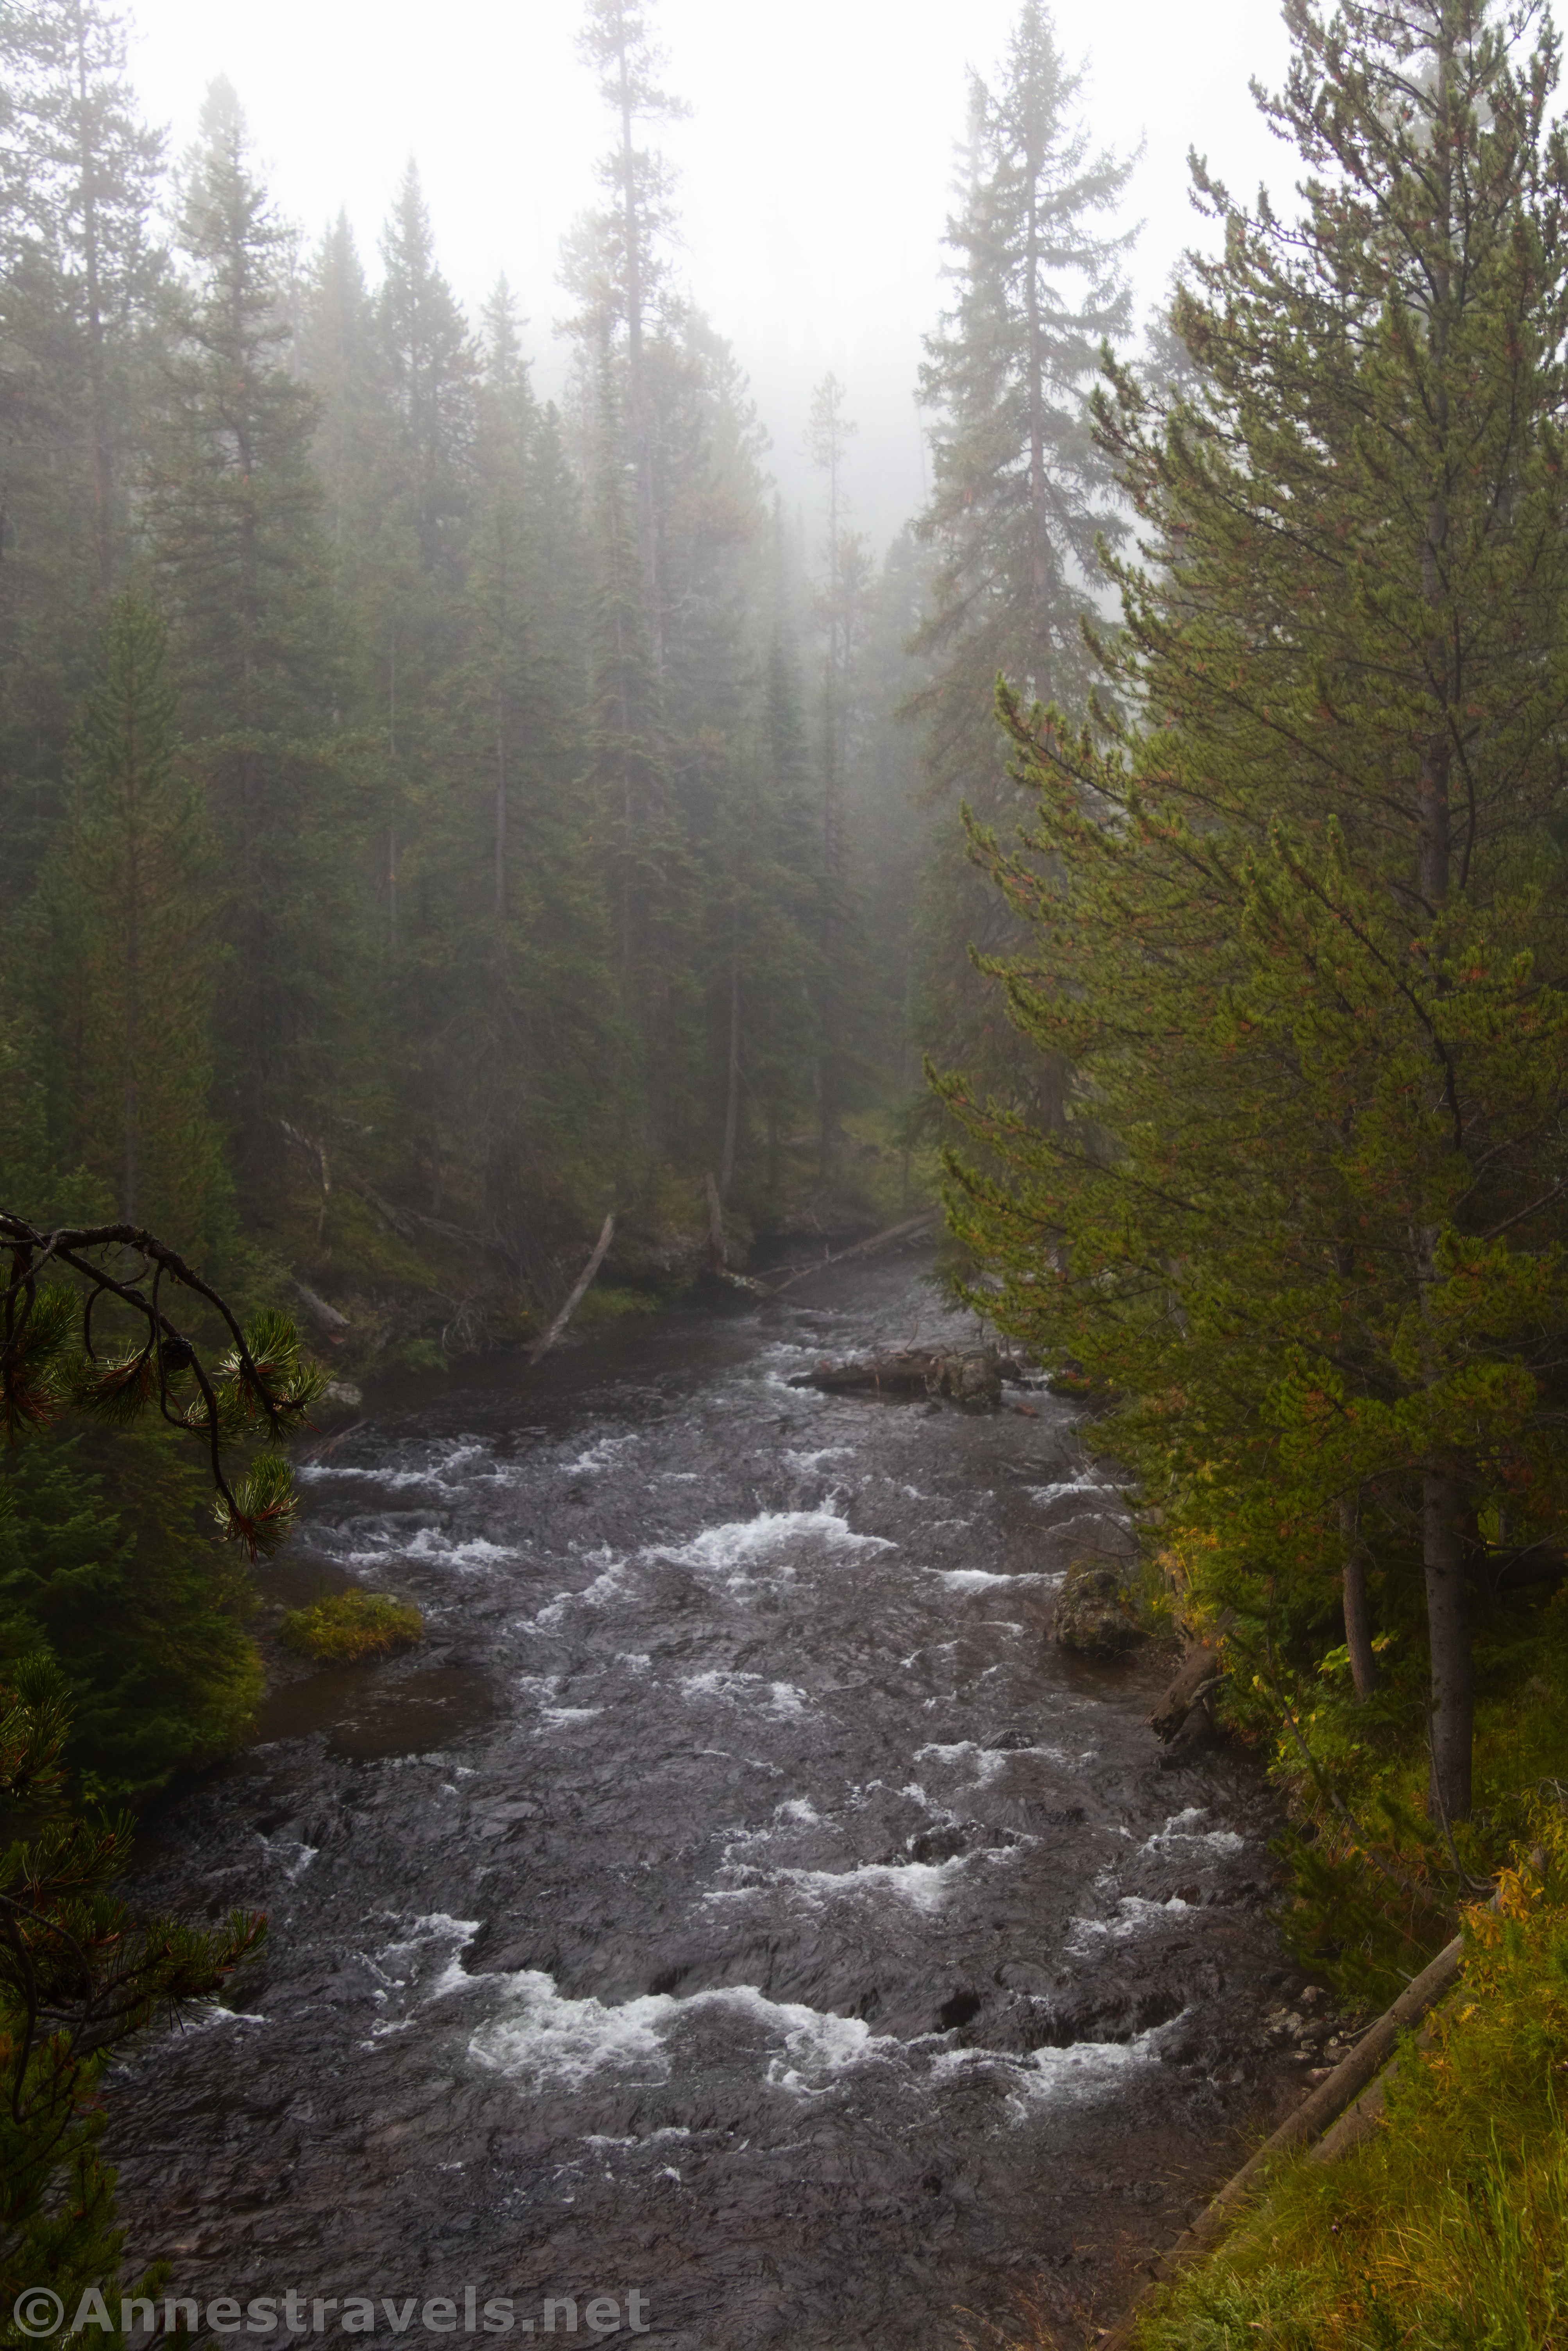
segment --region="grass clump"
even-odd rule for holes
[[[297,1652],[321,1662],[356,1662],[414,1646],[423,1636],[423,1617],[417,1606],[357,1589],[322,1598],[308,1608],[286,1613],[279,1628],[282,1640]]]
[[[1568,2140],[1563,2119],[1568,2080],[1568,1823],[1554,1805],[1535,1823],[1547,1863],[1504,1873],[1500,1910],[1467,1914],[1468,1957],[1459,1991],[1438,2016],[1429,2047],[1407,2045],[1389,2090],[1385,2118],[1369,2141],[1326,2167],[1299,2158],[1276,2173],[1269,2195],[1207,2262],[1176,2284],[1138,2329],[1139,2351],[1498,2351],[1568,2344]]]

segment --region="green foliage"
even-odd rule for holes
[[[81,1784],[117,1799],[145,1794],[183,1766],[208,1760],[237,1744],[261,1696],[260,1663],[243,1626],[252,1603],[246,1577],[201,1529],[205,1480],[197,1462],[171,1436],[140,1427],[48,1435],[0,1455],[0,1674],[16,1658],[47,1653],[57,1665],[74,1719],[68,1758]]]
[[[176,768],[176,696],[167,671],[165,627],[149,604],[127,595],[112,607],[105,632],[105,677],[87,700],[72,748],[72,791],[65,837],[44,875],[42,896],[64,964],[64,984],[51,992],[48,1019],[57,1161],[88,1171],[114,1200],[120,1219],[179,1232],[187,1247],[210,1251],[228,1225],[228,1188],[218,1132],[210,1113],[213,1007],[218,970],[213,862],[204,804],[190,778]]]
[[[1039,819],[1016,853],[977,825],[975,852],[1030,933],[1024,955],[987,963],[1023,1037],[1074,1079],[1060,1121],[1037,1124],[957,1078],[940,1093],[982,1155],[949,1163],[954,1228],[1003,1284],[983,1302],[999,1326],[1120,1395],[1101,1434],[1137,1470],[1194,1611],[1228,1604],[1297,1671],[1328,1649],[1337,1584],[1375,1566],[1382,1629],[1427,1656],[1433,1817],[1454,1824],[1470,1810],[1471,1664],[1464,1625],[1467,1583],[1490,1579],[1508,1548],[1553,1535],[1568,1503],[1556,1427],[1568,1295],[1560,1134],[1568,1096],[1568,905],[1552,828],[1562,793],[1556,743],[1568,702],[1568,522],[1556,436],[1568,269],[1555,214],[1564,157],[1545,112],[1556,52],[1520,64],[1464,0],[1432,0],[1416,23],[1351,7],[1333,28],[1294,8],[1295,66],[1275,113],[1314,165],[1300,230],[1207,192],[1229,227],[1225,256],[1200,266],[1174,313],[1201,385],[1166,411],[1121,372],[1098,405],[1100,433],[1142,515],[1157,567],[1120,569],[1126,634],[1103,653],[1131,723],[1095,705],[1087,728],[1001,698]],[[1438,62],[1414,98],[1404,68],[1423,43]]]
[[[283,1642],[301,1654],[322,1662],[355,1662],[387,1655],[417,1643],[423,1636],[423,1617],[417,1606],[358,1589],[324,1597],[305,1609],[286,1613],[279,1628]]]
[[[113,2177],[99,2153],[105,2118],[97,2093],[116,2051],[155,2018],[216,1992],[232,1970],[258,1948],[265,1922],[236,1913],[217,1931],[196,1931],[166,1918],[133,1919],[112,1889],[130,1862],[134,1823],[73,1817],[62,1808],[63,1761],[72,1732],[67,1687],[53,1662],[36,1652],[9,1664],[0,1686],[0,2305],[8,2313],[22,2288],[50,2285],[72,2312],[86,2288],[112,2289],[115,2310],[124,2236],[114,2216]],[[118,2328],[100,2339],[118,2345]]]

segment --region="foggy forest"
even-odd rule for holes
[[[1228,0],[1213,19],[1028,1],[805,8],[796,28],[695,0],[466,1],[417,28],[343,0],[262,18],[101,0],[0,1],[0,2343],[638,2333],[678,2351],[891,2344],[974,2351],[1542,2351],[1568,2341],[1568,143],[1544,0]]]

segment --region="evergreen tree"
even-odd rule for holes
[[[600,176],[610,201],[605,211],[587,225],[573,277],[594,308],[604,308],[625,337],[625,431],[635,479],[635,533],[654,674],[663,668],[663,597],[658,569],[655,509],[655,428],[645,346],[650,319],[659,313],[667,274],[659,246],[672,226],[671,174],[662,156],[635,143],[638,124],[680,118],[688,109],[658,84],[664,59],[650,30],[650,10],[643,0],[588,0],[579,47],[597,76],[601,98],[618,122],[618,143],[600,164]]]
[[[1548,118],[1555,44],[1514,65],[1505,28],[1471,0],[1416,0],[1400,15],[1349,5],[1329,24],[1291,0],[1294,63],[1271,114],[1309,163],[1301,223],[1245,212],[1200,174],[1228,241],[1176,303],[1176,322],[1207,389],[1164,417],[1130,375],[1101,406],[1101,433],[1165,561],[1157,573],[1123,572],[1126,643],[1109,655],[1124,705],[1150,714],[1141,733],[1101,712],[1099,738],[1008,714],[1041,812],[1030,858],[979,845],[1033,935],[1007,978],[1014,1019],[1077,1073],[1066,1124],[1040,1133],[952,1083],[947,1099],[1012,1171],[1006,1184],[956,1169],[958,1225],[1004,1273],[1001,1322],[1134,1394],[1115,1437],[1143,1465],[1200,1582],[1265,1625],[1342,1583],[1357,1680],[1371,1685],[1366,1552],[1375,1552],[1387,1636],[1424,1625],[1432,1819],[1451,1826],[1470,1812],[1473,1679],[1466,1615],[1489,1559],[1549,1528],[1564,1504],[1560,1450],[1568,1014],[1559,745],[1568,703],[1568,540],[1558,440],[1568,274],[1560,215],[1568,153]]]
[[[847,999],[852,991],[854,920],[845,817],[846,777],[856,754],[855,672],[869,586],[869,556],[864,538],[848,526],[852,506],[844,478],[849,444],[858,428],[845,413],[845,389],[831,371],[814,391],[807,434],[807,454],[824,479],[826,525],[817,614],[823,643],[820,727],[821,832],[819,855],[820,886],[821,1057],[817,1079],[820,1178],[827,1184],[835,1173],[841,1143],[841,1122],[851,1086],[852,1043],[848,1033]]]
[[[409,498],[423,565],[428,572],[455,575],[467,496],[466,469],[474,435],[479,364],[463,312],[436,263],[433,231],[416,166],[410,161],[382,238],[383,277],[377,306],[378,332],[392,409],[401,428],[403,493]]]
[[[928,671],[909,705],[925,726],[930,782],[940,799],[959,795],[988,820],[1009,821],[1025,812],[1009,786],[993,705],[998,674],[1023,697],[1081,707],[1091,673],[1082,631],[1098,614],[1099,541],[1122,536],[1109,466],[1094,443],[1087,404],[1103,344],[1127,334],[1131,303],[1121,264],[1131,237],[1098,226],[1124,194],[1133,165],[1093,148],[1081,112],[1083,76],[1067,66],[1043,0],[1025,0],[996,87],[972,75],[959,204],[946,228],[955,283],[955,304],[927,341],[919,396],[932,416],[933,493],[918,527],[936,553],[929,603],[915,642]],[[1037,1108],[1047,1111],[1060,1082],[1049,1069],[1019,1067],[968,967],[971,943],[994,955],[1016,941],[1000,902],[967,869],[956,814],[939,827],[923,925],[927,943],[923,1031],[932,1049],[1026,1087]]]
[[[341,212],[319,242],[308,278],[297,355],[301,372],[317,398],[319,420],[312,458],[323,489],[323,526],[341,581],[355,533],[363,530],[368,493],[365,476],[376,423],[375,385],[377,357],[374,308],[346,213]]]
[[[129,471],[144,419],[149,331],[162,262],[151,231],[162,141],[140,122],[126,77],[124,25],[92,0],[42,0],[42,5],[0,7],[0,79],[7,97],[0,120],[0,424],[7,455],[0,537],[0,908],[12,902],[35,869],[57,805],[70,716],[90,674],[94,640],[127,550]]]
[[[151,484],[150,517],[158,570],[168,604],[184,725],[206,789],[234,908],[220,1010],[220,1102],[237,1144],[241,1185],[253,1200],[273,1178],[279,1117],[307,1114],[333,1081],[329,1054],[335,986],[343,954],[344,790],[327,745],[338,675],[320,517],[322,490],[309,463],[318,406],[285,362],[289,332],[280,304],[286,238],[248,162],[244,119],[231,88],[220,80],[210,90],[184,180],[178,240],[190,274],[181,294]]]
[[[219,1138],[208,1114],[215,967],[213,862],[200,794],[175,768],[176,698],[166,674],[166,634],[158,615],[133,597],[124,597],[114,606],[106,635],[106,677],[87,703],[76,745],[72,813],[53,892],[68,954],[56,967],[58,1059],[70,1123],[60,1160],[98,1175],[126,1224],[159,1224],[209,1249],[222,1227],[225,1184]]]

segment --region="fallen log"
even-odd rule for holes
[[[568,1298],[545,1333],[530,1351],[527,1359],[530,1366],[537,1364],[555,1345],[566,1329],[591,1284],[608,1251],[613,1235],[615,1217],[612,1210],[607,1215],[593,1250]]]
[[[1000,1401],[1001,1374],[998,1357],[990,1349],[951,1352],[925,1349],[906,1349],[871,1358],[821,1362],[811,1372],[792,1377],[790,1386],[815,1388],[829,1394],[869,1393],[891,1396],[945,1396],[966,1404],[997,1405]]]
[[[871,1237],[842,1250],[826,1255],[817,1262],[799,1270],[771,1286],[768,1294],[776,1298],[796,1284],[826,1269],[871,1253],[903,1238],[911,1238],[928,1228],[940,1217],[940,1208],[933,1207],[910,1219]]]
[[[296,1275],[291,1280],[293,1289],[310,1315],[322,1328],[333,1334],[340,1334],[351,1328],[349,1319]]]

